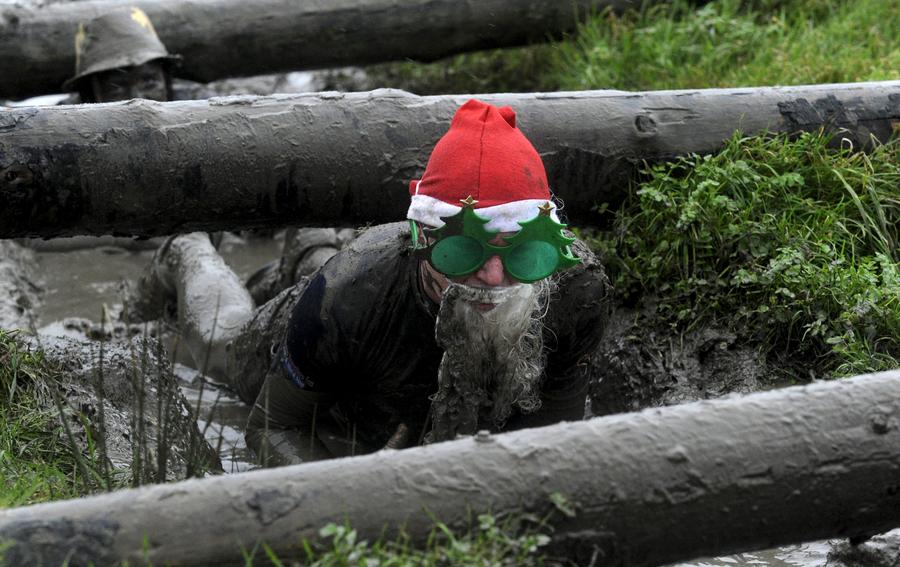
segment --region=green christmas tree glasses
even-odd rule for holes
[[[442,228],[425,231],[432,243],[427,246],[420,246],[416,224],[411,221],[412,238],[414,248],[426,251],[432,266],[440,272],[451,277],[460,277],[476,272],[493,256],[499,256],[507,272],[515,279],[525,283],[531,283],[547,277],[556,271],[575,266],[582,261],[571,254],[570,245],[575,239],[564,236],[562,230],[566,225],[554,221],[550,215],[552,208],[549,203],[541,207],[537,216],[531,220],[517,223],[523,228],[514,234],[503,238],[508,246],[498,246],[490,243],[500,232],[484,229],[489,220],[479,216],[474,210],[475,201],[470,198],[462,201],[464,207],[455,215],[442,218],[445,222]]]

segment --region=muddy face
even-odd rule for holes
[[[140,98],[159,101],[168,101],[168,89],[167,74],[162,61],[158,60],[135,66],[120,68],[96,74],[90,77],[93,96],[95,102],[110,102]]]

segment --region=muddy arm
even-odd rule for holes
[[[302,390],[287,379],[279,368],[269,373],[250,414],[246,435],[247,443],[264,466],[280,466],[335,457],[322,443],[316,434],[315,425],[318,416],[326,414],[335,399],[332,394]]]

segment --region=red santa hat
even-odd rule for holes
[[[522,228],[517,222],[531,220],[539,214],[538,207],[550,202],[553,209],[551,216],[557,223],[556,205],[552,202],[544,166],[536,150],[516,126],[515,112],[508,106],[500,108],[472,99],[459,108],[452,121],[449,130],[439,141],[433,151],[421,180],[410,181],[411,204],[406,218],[434,227],[440,227],[445,223],[440,218],[454,215],[462,209],[461,201],[470,196],[478,202],[474,208],[479,215],[490,220],[486,227],[489,231],[516,232]]]

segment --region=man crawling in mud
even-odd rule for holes
[[[436,145],[421,180],[412,182],[408,221],[369,228],[316,272],[249,314],[240,331],[229,338],[223,375],[245,401],[254,403],[245,436],[264,464],[286,464],[447,440],[482,430],[500,431],[583,418],[587,385],[586,360],[600,339],[607,317],[609,287],[602,266],[585,245],[564,233],[540,157],[515,124],[515,111],[471,100],[458,110],[446,135]],[[204,234],[176,237],[168,247],[171,257],[154,260],[171,275],[155,276],[183,295],[175,280],[190,282],[201,275],[181,266],[187,258],[212,253]],[[228,322],[219,334],[221,343],[240,318],[216,309]],[[195,309],[179,309],[184,320]],[[228,278],[206,278],[217,285]]]

